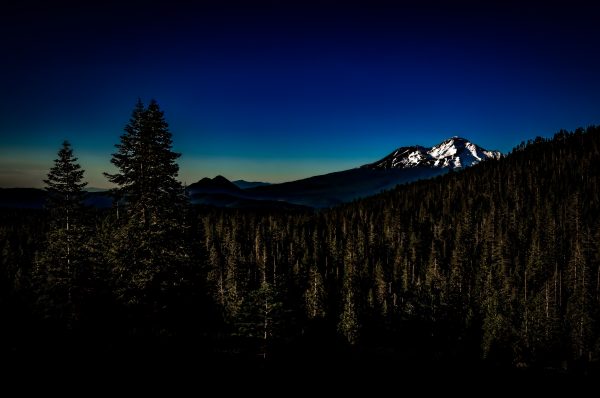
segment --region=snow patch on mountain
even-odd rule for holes
[[[401,147],[382,159],[376,162],[362,166],[363,168],[378,169],[385,169],[408,168],[420,166],[435,168],[448,168],[453,169],[469,167],[485,160],[492,159],[499,159],[503,155],[498,151],[491,151],[484,149],[473,143],[461,137],[454,136],[431,148],[420,146]]]

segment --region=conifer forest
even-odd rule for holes
[[[6,361],[72,356],[108,360],[157,353],[195,358],[198,363],[276,364],[289,362],[323,364],[346,362],[394,363],[398,366],[474,364],[511,369],[553,369],[557,371],[586,371],[597,367],[600,355],[600,127],[557,132],[551,139],[537,138],[521,143],[506,156],[434,178],[403,185],[377,195],[327,209],[225,208],[189,204],[186,189],[178,179],[178,153],[173,152],[173,137],[157,102],[137,103],[111,158],[117,172],[105,176],[113,184],[111,209],[83,205],[86,185],[85,164],[78,164],[77,148],[64,141],[53,164],[49,164],[45,182],[48,201],[43,209],[0,209],[0,356]]]

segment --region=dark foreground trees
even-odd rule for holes
[[[179,167],[176,161],[181,155],[172,151],[172,135],[157,102],[152,100],[147,107],[138,102],[127,125],[111,161],[118,168],[114,174],[105,173],[108,179],[117,186],[113,191],[115,199],[116,212],[112,235],[106,253],[107,264],[112,269],[115,292],[122,303],[136,307],[143,317],[151,317],[169,310],[167,306],[175,304],[174,299],[188,281],[190,256],[188,245],[185,241],[186,227],[184,220],[187,204],[182,185],[177,179]]]
[[[168,335],[170,347],[220,358],[278,358],[295,355],[315,363],[330,353],[337,359],[350,352],[411,366],[415,361],[447,363],[484,361],[512,366],[593,366],[600,358],[600,128],[558,134],[551,140],[538,139],[522,146],[500,161],[489,161],[463,171],[404,186],[377,196],[320,212],[189,207],[177,178],[177,154],[172,151],[171,135],[156,102],[145,107],[139,102],[112,159],[118,171],[108,177],[116,184],[114,209],[93,212],[87,239],[76,247],[92,251],[80,261],[73,249],[79,207],[70,202],[82,189],[80,172],[68,150],[53,175],[75,175],[68,195],[51,212],[50,234],[59,234],[46,246],[27,241],[24,236],[37,236],[33,225],[43,216],[19,217],[5,214],[0,227],[2,282],[0,309],[10,295],[27,298],[33,260],[46,258],[56,269],[67,270],[64,264],[80,263],[77,269],[93,269],[94,289],[89,290],[100,304],[89,314],[113,332],[105,346],[122,348],[139,341],[161,341]],[[69,318],[68,295],[62,294],[58,277],[44,294],[55,314]],[[70,238],[64,240],[68,213]],[[70,287],[80,283],[71,277]]]
[[[46,235],[45,243],[37,259],[35,269],[35,284],[39,293],[38,300],[45,316],[57,319],[70,325],[80,315],[80,306],[90,284],[91,273],[90,254],[88,243],[90,230],[83,203],[85,193],[84,188],[87,184],[83,179],[84,172],[79,165],[69,142],[64,141],[45,182],[48,195],[47,206],[50,216],[50,227]]]

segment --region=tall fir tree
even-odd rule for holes
[[[163,226],[170,222],[178,221],[186,200],[182,185],[177,179],[179,167],[176,161],[181,155],[172,150],[172,135],[168,128],[164,115],[156,101],[152,100],[146,109],[139,99],[129,122],[124,128],[125,134],[121,135],[121,142],[115,145],[118,150],[112,157],[111,162],[119,169],[116,174],[104,173],[109,181],[117,185],[113,192],[116,199],[124,201],[127,205],[129,218],[138,221],[145,227],[158,224]]]
[[[179,294],[188,277],[189,252],[186,244],[184,219],[186,200],[182,185],[177,179],[179,168],[176,162],[180,155],[172,150],[172,135],[157,102],[153,99],[147,107],[139,100],[127,125],[111,161],[119,171],[113,174],[105,173],[109,181],[118,186],[113,190],[119,214],[113,241],[108,251],[109,261],[113,267],[115,279],[115,290],[119,299],[128,304],[143,304],[140,308],[146,315],[155,314],[168,307]],[[126,211],[119,211],[123,206]]]
[[[308,282],[305,294],[306,315],[310,319],[324,318],[326,314],[326,291],[324,285],[322,276],[317,267],[314,265],[308,269]]]
[[[46,245],[39,257],[37,269],[37,274],[40,291],[39,300],[45,314],[50,317],[64,321],[69,325],[79,316],[79,306],[91,272],[87,262],[87,247],[86,242],[88,229],[86,223],[83,204],[86,182],[82,182],[84,173],[73,154],[72,147],[68,141],[64,141],[56,159],[45,180],[47,196],[47,202],[46,206],[50,214],[50,228],[46,237]]]
[[[342,308],[338,323],[338,331],[350,345],[354,345],[358,342],[359,336],[359,330],[360,326],[358,318],[357,299],[357,284],[356,261],[355,257],[356,249],[351,236],[346,247],[344,262],[344,270],[342,292]]]

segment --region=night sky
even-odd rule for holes
[[[180,177],[189,184],[205,176],[223,175],[227,178],[279,182],[355,167],[379,159],[398,147],[412,144],[433,145],[452,135],[463,136],[486,148],[507,152],[522,140],[600,122],[600,12],[570,0],[565,6],[543,4],[523,6],[518,3],[441,5],[430,2],[301,2],[283,1],[234,3],[225,1],[204,2],[193,7],[177,1],[150,2],[82,1],[72,4],[57,2],[4,1],[0,8],[0,187],[39,187],[63,139],[71,140],[91,187],[108,187],[101,171],[113,171],[109,158],[138,97],[146,102],[155,97],[164,111],[174,136],[175,150],[182,152]]]

